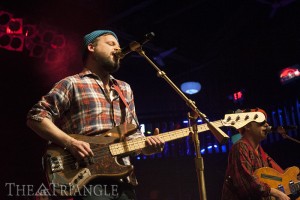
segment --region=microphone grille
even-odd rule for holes
[[[272,132],[272,126],[268,126],[267,128],[266,126],[266,131],[268,132]]]

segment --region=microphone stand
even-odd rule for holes
[[[299,144],[300,144],[300,141],[288,135],[285,129],[281,126],[280,125],[277,129],[277,131],[284,139],[288,139],[293,141]]]
[[[274,130],[275,132],[280,134],[284,139],[288,139],[293,141],[299,144],[300,144],[300,141],[288,135],[287,132],[288,128],[284,128],[283,126],[279,126],[275,129],[277,130]],[[292,126],[292,129],[297,129],[297,126]],[[270,131],[272,130],[271,128]]]
[[[157,76],[162,78],[167,81],[167,82],[183,99],[186,103],[193,111],[195,116],[197,117],[190,117],[188,118],[193,119],[193,134],[193,139],[195,148],[196,156],[195,161],[195,165],[197,173],[199,193],[200,195],[200,200],[206,200],[206,193],[204,177],[204,164],[202,156],[201,158],[200,147],[200,142],[199,142],[196,119],[199,117],[205,122],[210,130],[216,138],[221,144],[226,143],[229,138],[229,136],[224,133],[221,129],[217,127],[213,124],[207,119],[206,115],[199,111],[200,110],[196,107],[195,102],[187,98],[181,91],[168,77],[165,72],[161,71],[155,64],[152,60],[148,58],[144,51],[142,49],[142,45],[135,41],[130,44],[130,48],[132,51],[136,51],[138,53],[148,61],[157,71]]]
[[[200,198],[200,200],[205,200],[207,199],[206,196],[205,179],[204,174],[204,163],[202,155],[201,157],[200,146],[200,142],[197,132],[198,134],[197,125],[197,117],[191,115],[188,112],[189,126],[193,128],[192,129],[193,132],[191,132],[192,138],[194,143],[194,147],[196,154],[194,161],[195,161],[195,166],[197,175],[198,183],[198,187]]]
[[[282,136],[285,140],[287,138],[299,144],[300,144],[300,141],[294,138],[293,138],[286,134],[282,134]]]

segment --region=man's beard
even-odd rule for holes
[[[120,67],[120,65],[119,60],[114,61],[109,58],[111,57],[105,57],[104,55],[98,54],[97,55],[95,52],[94,57],[98,64],[100,66],[109,73],[111,74],[112,73],[117,72]]]

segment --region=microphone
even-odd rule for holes
[[[266,129],[267,132],[280,132],[280,134],[282,130],[287,131],[292,130],[296,130],[297,128],[297,126],[293,125],[288,125],[286,126],[280,126],[276,127],[268,126]]]
[[[131,52],[136,50],[136,45],[138,45],[138,47],[139,47],[151,40],[151,39],[156,35],[152,32],[149,33],[144,35],[140,40],[131,42],[128,47],[122,48],[123,49],[117,51],[116,53],[115,51],[115,55],[120,59],[123,59],[125,56]]]

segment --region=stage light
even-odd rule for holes
[[[7,24],[8,24],[10,20],[13,16],[11,13],[4,11],[0,11],[0,30],[4,32],[5,31],[6,31]]]
[[[234,101],[237,101],[242,100],[243,96],[243,95],[242,91],[239,91],[235,93],[234,92],[233,97]]]
[[[226,145],[222,145],[221,148],[222,153],[226,153],[227,152],[227,148]]]
[[[37,57],[39,58],[44,56],[45,54],[46,49],[44,45],[40,44],[32,44],[31,48],[30,46],[30,51],[29,56],[33,57]]]
[[[23,51],[24,41],[24,36],[22,35],[14,35],[13,34],[12,39],[10,46],[10,50],[17,51]]]
[[[181,88],[182,92],[186,93],[187,94],[194,94],[198,93],[201,89],[201,86],[199,82],[186,82],[181,84]]]
[[[187,120],[183,120],[183,124],[188,124],[190,122]],[[201,124],[202,122],[201,118],[200,120],[199,118],[197,121],[198,124]]]
[[[228,95],[228,99],[233,101],[235,103],[243,103],[245,90],[243,89],[241,90],[236,92],[230,95]]]
[[[47,48],[48,47],[45,47],[49,45],[42,43],[42,37],[39,33],[38,35],[38,31],[35,32],[37,33],[34,33],[28,37],[25,38],[25,47],[30,51],[29,56],[32,57],[40,58],[45,56]]]
[[[47,30],[43,32],[42,35],[42,42],[47,44],[51,44],[55,36],[55,33],[54,32],[50,30]]]
[[[8,23],[7,27],[6,28],[6,33],[9,34],[22,34],[23,32],[23,19],[19,18],[12,18]]]
[[[32,38],[37,35],[38,32],[37,29],[36,25],[25,24],[24,26],[23,24],[23,35],[27,38]]]
[[[285,68],[280,71],[280,80],[282,85],[284,85],[291,82],[296,80],[299,79],[300,79],[300,66],[299,64],[295,64],[295,65],[288,67]]]
[[[205,149],[201,149],[200,153],[201,151],[201,154],[205,154],[206,149],[205,151]]]
[[[213,148],[213,147],[214,146],[211,145],[207,146],[208,153],[210,153],[211,155]]]
[[[22,35],[11,35],[4,33],[0,33],[0,47],[11,51],[22,51],[24,46],[24,36]]]
[[[0,33],[0,46],[1,48],[5,48],[10,44],[11,40],[10,36],[8,36],[8,35],[4,33]]]
[[[141,133],[143,133],[144,135],[145,131],[145,124],[140,124],[140,129]]]
[[[54,36],[54,37],[51,43],[51,47],[55,49],[58,48],[63,48],[65,45],[65,39],[63,35],[58,35]]]
[[[219,153],[220,151],[218,145],[214,145],[214,149],[215,153]]]

